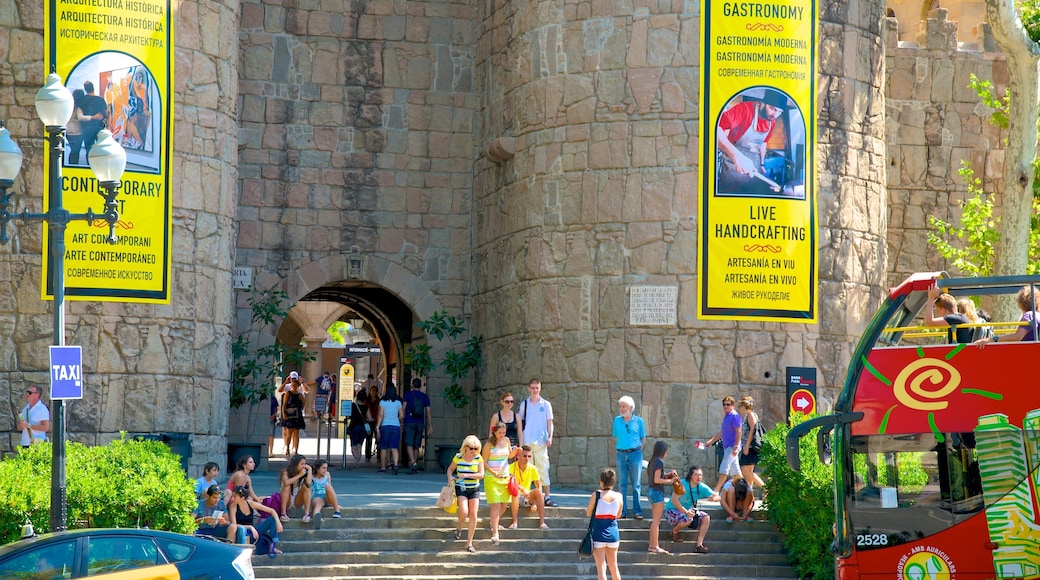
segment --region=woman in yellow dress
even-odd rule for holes
[[[504,423],[498,422],[488,440],[484,445],[482,455],[486,465],[484,484],[486,497],[490,507],[490,521],[492,533],[491,540],[494,545],[499,544],[499,522],[510,503],[511,497],[508,491],[509,471],[509,459],[516,451],[506,434],[507,428]]]

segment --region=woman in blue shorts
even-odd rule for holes
[[[403,402],[398,396],[395,386],[391,383],[386,387],[386,393],[379,402],[379,408],[377,420],[377,431],[380,453],[380,461],[381,467],[378,472],[386,472],[388,467],[386,456],[390,456],[389,467],[394,475],[398,474],[399,450],[401,428],[404,412]]]
[[[668,445],[663,441],[657,441],[654,446],[653,453],[648,464],[648,471],[649,487],[647,495],[651,503],[652,517],[649,533],[649,543],[648,552],[656,554],[671,554],[659,546],[659,528],[665,506],[665,485],[671,486],[672,482],[678,480],[678,475],[674,471],[666,472],[663,461],[668,451]]]
[[[612,580],[621,580],[617,562],[617,553],[620,543],[620,539],[617,518],[621,516],[623,505],[623,498],[621,494],[611,489],[616,481],[616,474],[613,469],[607,468],[600,473],[600,491],[591,496],[586,511],[587,516],[594,517],[592,524],[592,536],[593,556],[595,560],[598,580],[606,580],[606,574],[608,567]]]
[[[464,522],[468,521],[467,551],[474,552],[473,540],[476,528],[477,514],[479,506],[479,490],[480,482],[484,477],[484,463],[480,454],[481,448],[480,440],[475,435],[469,435],[464,440],[459,452],[455,456],[447,471],[448,484],[454,486],[457,498],[458,508],[457,513],[458,521],[454,536],[455,540],[461,539],[461,531]]]
[[[321,509],[327,505],[333,509],[333,518],[342,518],[335,490],[332,485],[331,477],[328,471],[328,461],[320,459],[313,464],[312,484],[311,488],[312,492],[309,510],[304,516],[303,523],[309,522],[312,516],[315,523],[315,529],[321,529],[322,521]]]

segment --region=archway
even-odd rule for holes
[[[374,374],[385,384],[393,382],[400,387],[411,379],[404,353],[412,341],[426,341],[425,336],[413,336],[418,321],[428,317],[441,308],[439,301],[425,282],[398,265],[380,258],[347,254],[327,257],[304,265],[272,286],[281,287],[295,306],[279,327],[273,339],[281,345],[303,345],[315,354],[314,362],[303,364],[299,371],[307,380],[314,380],[324,370],[339,369],[340,357],[346,354],[341,350],[322,348],[326,338],[325,330],[335,321],[363,320],[364,328],[380,348],[379,361],[371,366],[380,370]],[[276,433],[254,433],[250,434],[254,440],[266,442],[265,457],[276,458],[283,454],[284,448]],[[317,441],[305,442],[318,434],[317,422],[309,419],[306,436],[301,442],[301,452],[313,452],[318,448]],[[344,447],[341,440],[331,447],[331,461],[336,466]],[[250,412],[266,416],[269,407],[265,402]],[[354,387],[340,384],[339,390],[352,396]],[[330,452],[330,446],[323,443],[321,457]],[[228,435],[241,437],[231,424]],[[366,376],[360,375],[356,380],[360,382]]]

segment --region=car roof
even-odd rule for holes
[[[47,533],[18,540],[0,547],[0,557],[12,552],[17,551],[37,543],[79,538],[83,536],[138,536],[177,540],[196,545],[223,545],[219,541],[167,531],[142,528],[84,528]]]

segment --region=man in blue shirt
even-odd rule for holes
[[[616,441],[616,462],[619,479],[619,485],[618,490],[623,497],[622,517],[631,517],[625,497],[629,481],[632,486],[632,508],[635,519],[639,520],[643,519],[640,501],[640,481],[643,459],[642,449],[646,435],[645,424],[641,417],[634,415],[634,400],[628,396],[621,396],[618,402],[620,413],[613,421],[612,434]]]
[[[417,452],[420,448],[424,435],[432,435],[433,431],[430,407],[431,403],[429,398],[422,390],[422,383],[420,379],[416,378],[412,380],[411,389],[403,396],[404,416],[404,423],[403,428],[404,440],[408,455],[409,467],[408,474],[414,474],[418,472]]]
[[[741,438],[742,419],[735,407],[735,400],[727,395],[722,401],[724,416],[720,430],[705,444],[709,447],[721,439],[724,449],[723,458],[719,468],[717,485],[714,491],[719,494],[722,487],[730,477],[740,474],[739,459],[738,455]]]

